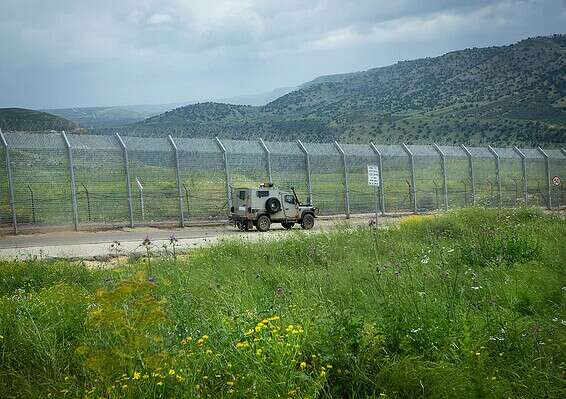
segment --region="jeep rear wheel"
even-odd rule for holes
[[[264,232],[269,230],[271,222],[269,217],[265,215],[261,215],[257,220],[256,225],[258,231]]]
[[[281,222],[281,224],[283,228],[288,230],[292,228],[295,224],[294,222]]]
[[[306,230],[313,228],[315,221],[314,222],[314,217],[311,213],[304,215],[301,222],[301,227]]]

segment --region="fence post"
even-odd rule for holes
[[[494,157],[496,162],[496,179],[498,194],[498,207],[501,208],[502,206],[502,194],[500,168],[500,159],[499,155],[491,145],[488,145],[487,147]]]
[[[86,186],[82,183],[81,184],[85,191],[87,200],[88,222],[92,221],[91,205],[90,200],[90,195],[89,191]]]
[[[76,231],[78,231],[79,220],[78,211],[77,201],[76,184],[75,178],[73,157],[72,152],[72,148],[65,132],[62,130],[62,137],[65,143],[67,150],[69,166],[70,178],[71,182],[71,198],[73,215],[74,229]]]
[[[312,188],[311,175],[310,156],[308,151],[301,141],[302,140],[297,140],[297,143],[300,148],[304,154],[305,156],[305,163],[307,175],[307,180],[308,200],[308,204],[312,204],[313,199]]]
[[[0,128],[0,138],[4,147],[5,151],[5,157],[7,176],[8,181],[9,199],[12,216],[12,220],[13,230],[14,234],[18,234],[18,228],[16,211],[15,206],[14,191],[12,173],[10,157],[9,147],[4,135]]]
[[[411,176],[411,188],[413,211],[415,213],[417,213],[417,209],[416,188],[416,180],[415,171],[414,156],[412,152],[405,143],[402,143],[402,147],[409,157],[410,162]]]
[[[268,175],[268,181],[270,185],[273,183],[272,174],[271,156],[271,152],[266,145],[263,139],[260,136],[259,141],[265,153],[266,159],[266,163]]]
[[[137,176],[135,180],[138,187],[140,195],[140,203],[141,219],[143,223],[145,220],[145,215],[144,188],[141,182]]]
[[[448,210],[448,195],[447,174],[445,157],[444,153],[436,143],[432,145],[439,154],[441,159],[441,164],[443,179],[444,201],[444,206],[445,210]]]
[[[381,213],[383,217],[385,214],[384,190],[383,183],[383,174],[382,159],[382,155],[378,148],[377,148],[373,142],[370,142],[370,146],[374,152],[377,156],[378,160],[379,176],[379,182],[380,186],[379,189],[380,195],[381,209]]]
[[[472,206],[476,206],[476,201],[475,180],[475,175],[474,170],[473,157],[471,153],[464,144],[459,145],[466,154],[468,159],[469,172],[469,176],[471,184],[471,188]]]
[[[228,214],[232,213],[231,212],[232,204],[231,181],[231,177],[230,175],[228,155],[225,147],[219,138],[215,137],[216,142],[221,151],[223,155],[223,160],[224,164],[226,181],[227,199]]]
[[[119,134],[115,132],[115,135],[122,149],[123,153],[124,167],[126,183],[128,202],[129,215],[130,227],[134,227],[133,211],[132,198],[130,177],[129,168],[129,164],[127,148],[125,143]]]
[[[514,151],[521,157],[522,169],[523,191],[524,206],[528,206],[528,192],[527,171],[527,161],[526,156],[517,146],[513,146]]]
[[[545,170],[547,178],[547,191],[548,199],[547,201],[548,209],[552,209],[551,194],[551,181],[550,170],[549,157],[547,153],[539,146],[538,145],[537,149],[543,156],[545,159]]]
[[[184,216],[183,195],[182,197],[181,180],[179,162],[178,148],[172,136],[168,134],[168,138],[171,145],[174,153],[174,157],[176,176],[176,180],[178,199],[179,207],[180,227],[185,227]]]
[[[345,201],[346,219],[350,218],[350,198],[349,187],[347,167],[347,161],[345,152],[337,141],[334,141],[334,145],[341,155],[342,159],[343,168],[343,172],[345,196]]]

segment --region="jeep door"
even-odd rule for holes
[[[294,195],[290,194],[283,194],[281,204],[282,202],[282,206],[285,216],[285,218],[289,220],[297,220],[299,217],[299,211],[298,204],[296,203]]]

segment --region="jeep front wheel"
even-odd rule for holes
[[[265,215],[261,215],[257,220],[256,225],[257,229],[262,232],[269,231],[271,222],[269,217]]]
[[[315,222],[314,217],[311,213],[304,215],[301,222],[301,227],[306,230],[313,228]]]

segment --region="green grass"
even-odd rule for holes
[[[467,209],[438,216],[410,216],[398,226],[377,230],[365,227],[342,228],[330,233],[310,234],[294,231],[282,240],[253,243],[231,241],[176,257],[164,255],[133,259],[113,270],[89,269],[79,262],[34,259],[0,263],[0,391],[3,397],[175,397],[342,398],[389,397],[394,398],[563,397],[566,387],[563,380],[564,364],[566,224],[563,219],[528,209],[510,211]]]

